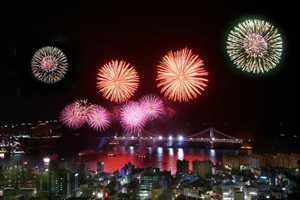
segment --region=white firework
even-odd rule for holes
[[[256,19],[252,20],[247,20],[242,23],[240,23],[229,33],[227,41],[227,52],[230,58],[236,66],[244,71],[248,72],[257,73],[262,73],[267,72],[272,69],[276,67],[279,63],[282,55],[283,47],[283,42],[280,34],[276,28],[268,22],[261,20]]]
[[[68,63],[66,55],[62,52],[59,48],[51,46],[48,46],[41,48],[35,52],[31,60],[31,70],[34,77],[38,80],[45,83],[50,84],[55,83],[59,81],[64,77],[68,70]]]

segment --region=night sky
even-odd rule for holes
[[[87,99],[92,103],[100,104],[109,109],[117,106],[102,97],[96,86],[96,74],[103,64],[111,60],[120,59],[128,61],[138,71],[141,80],[139,87],[132,100],[137,99],[143,95],[153,93],[161,96],[156,81],[156,68],[161,58],[171,50],[175,51],[188,47],[204,61],[204,68],[209,72],[207,89],[197,99],[183,103],[169,101],[165,103],[176,112],[171,120],[175,130],[191,130],[190,134],[203,131],[205,126],[211,126],[229,135],[246,138],[253,138],[284,133],[292,135],[299,134],[299,129],[296,118],[299,111],[299,71],[298,56],[299,38],[297,28],[296,6],[290,3],[260,5],[257,1],[241,1],[237,3],[205,3],[198,1],[174,1],[139,3],[132,1],[103,3],[88,1],[77,2],[73,1],[63,3],[51,1],[42,4],[25,2],[21,4],[16,1],[1,7],[1,34],[0,57],[1,73],[0,124],[58,119],[60,111],[68,104],[79,99]],[[283,41],[283,54],[279,65],[269,72],[261,75],[243,73],[230,63],[226,50],[226,38],[229,31],[241,20],[249,17],[263,19],[271,23],[280,31]],[[33,53],[39,48],[50,45],[58,47],[67,55],[69,63],[69,71],[61,81],[55,84],[44,84],[35,80],[30,71],[30,64]]]

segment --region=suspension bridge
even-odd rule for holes
[[[243,141],[242,139],[236,138],[221,132],[211,127],[210,128],[195,134],[187,136],[179,135],[175,137],[171,136],[161,136],[144,130],[140,133],[135,136],[132,135],[128,136],[118,136],[116,135],[109,138],[109,144],[114,145],[122,145],[131,146],[140,145],[172,147],[184,147],[219,148],[241,148]]]

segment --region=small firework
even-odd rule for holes
[[[134,94],[137,90],[140,81],[139,76],[136,70],[130,64],[125,62],[121,60],[122,61],[114,60],[116,61],[111,61],[107,63],[101,68],[99,70],[97,74],[97,86],[103,97],[113,102],[118,102],[118,103],[126,101],[130,99]]]
[[[141,131],[146,124],[147,120],[147,116],[146,111],[143,106],[140,105],[140,103],[132,101],[129,101],[122,106],[120,112],[120,121],[122,128],[126,131],[130,133],[137,133]]]
[[[71,103],[64,108],[61,112],[59,117],[61,122],[68,127],[73,129],[77,129],[81,127],[86,123],[88,114],[92,107],[91,104],[88,103],[87,100],[78,100],[78,101]]]
[[[149,120],[152,120],[157,118],[163,114],[164,110],[164,105],[162,99],[157,96],[152,94],[148,94],[143,96],[142,97],[139,102],[145,109],[146,110],[146,114]]]
[[[85,120],[87,120],[87,118],[89,114],[93,107],[93,104],[89,103],[87,99],[79,99],[81,100],[76,100],[78,101],[74,102],[75,106],[81,110],[82,115]]]
[[[89,111],[88,115],[87,120],[88,125],[93,128],[93,129],[97,131],[101,131],[105,130],[109,127],[110,123],[110,117],[109,113],[106,109],[99,105],[92,105],[90,110]]]
[[[262,73],[267,72],[275,67],[279,63],[282,53],[282,44],[283,44],[281,36],[278,32],[278,30],[268,22],[261,20],[253,19],[255,20],[247,20],[242,23],[240,23],[229,33],[227,41],[227,52],[230,58],[236,66],[244,71],[248,72],[257,73]]]
[[[55,83],[61,80],[65,75],[68,69],[68,63],[67,59],[65,55],[59,48],[50,46],[46,46],[36,51],[33,56],[31,60],[31,69],[32,73],[36,79],[42,82],[49,84]]]
[[[84,116],[81,108],[77,106],[73,103],[72,103],[68,105],[61,111],[60,116],[60,118],[59,116],[61,122],[68,127],[73,129],[77,129],[81,127],[85,124],[85,116]]]
[[[161,93],[163,93],[165,97],[174,101],[184,102],[188,102],[189,100],[194,99],[200,95],[201,95],[201,90],[204,91],[204,88],[207,87],[206,83],[209,80],[205,78],[208,74],[202,66],[204,65],[203,61],[197,55],[193,54],[191,50],[185,48],[181,50],[174,52],[170,51],[162,60],[158,66],[157,75],[157,79],[158,83],[157,87],[161,87]]]

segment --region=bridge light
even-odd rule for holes
[[[134,136],[131,136],[131,139],[134,139]]]
[[[173,137],[171,136],[168,137],[169,140],[173,140]]]
[[[215,139],[213,136],[212,140],[214,141]]]
[[[182,141],[184,139],[182,138],[184,137],[180,136],[178,137],[179,141]]]
[[[162,140],[162,136],[159,136],[159,140]]]

